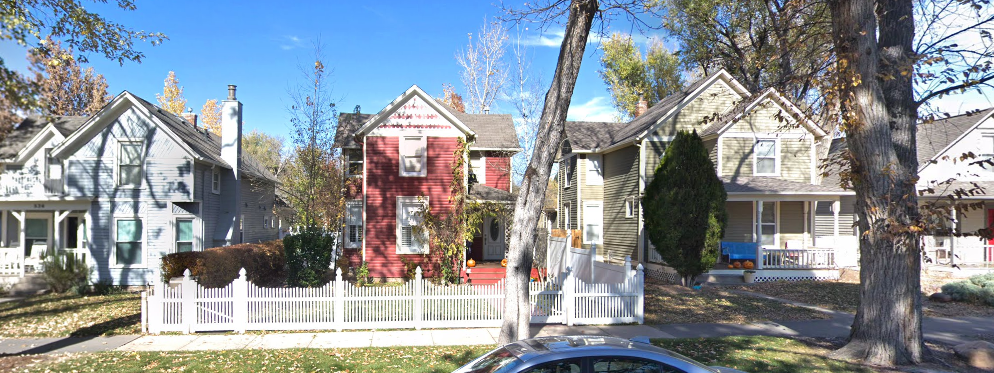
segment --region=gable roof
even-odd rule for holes
[[[356,131],[360,126],[371,118],[374,114],[352,113],[340,113],[336,130],[333,148],[351,148],[358,147],[354,137]]]
[[[162,129],[164,133],[175,141],[193,158],[228,168],[232,168],[220,157],[221,147],[221,138],[202,127],[195,127],[181,117],[163,110],[157,106],[125,90],[115,98],[97,113],[87,118],[85,122],[69,135],[66,140],[56,148],[55,152],[60,153],[76,142],[87,140],[85,132],[96,126],[98,122],[106,118],[103,114],[118,106],[129,102],[142,111],[148,113],[153,121]],[[243,154],[241,158],[243,167],[239,171],[251,176],[277,182],[276,177],[256,160],[248,154]]]
[[[477,134],[451,113],[455,110],[449,110],[446,105],[440,103],[416,85],[412,85],[411,87],[381,110],[370,118],[355,131],[356,136],[364,135],[379,125],[383,121],[389,118],[390,115],[411,98],[415,96],[419,97],[433,109],[447,119],[457,128],[466,134],[467,138],[473,137]]]
[[[773,88],[769,88],[761,93],[751,96],[742,100],[738,103],[730,110],[718,118],[714,123],[702,130],[699,134],[703,139],[709,136],[719,135],[725,132],[741,119],[748,115],[750,111],[758,107],[767,98],[775,100],[786,112],[805,128],[819,138],[827,135],[825,131],[823,130],[807,117],[799,108]]]
[[[571,151],[594,151],[611,145],[617,142],[619,133],[629,125],[627,123],[605,122],[567,121],[565,125],[566,139],[569,139]]]
[[[86,121],[86,117],[80,116],[53,116],[49,117],[41,116],[31,116],[26,118],[16,127],[10,132],[0,145],[0,159],[10,159],[14,158],[40,134],[50,126],[54,130],[64,137],[68,135],[77,129]]]
[[[919,164],[919,171],[929,165],[930,161],[941,156],[956,143],[994,113],[994,107],[977,113],[959,115],[937,120],[931,123],[923,123],[918,125],[916,133],[916,145]]]
[[[816,194],[834,195],[851,194],[854,192],[847,191],[836,185],[820,185],[787,180],[774,177],[736,177],[722,176],[720,178],[727,193],[731,195],[738,194]]]
[[[839,163],[842,159],[844,151],[847,151],[847,145],[845,136],[838,138],[834,138],[831,143],[826,158],[818,161],[824,167],[817,170],[821,176],[820,185],[840,187],[841,181],[841,177],[839,174],[842,170]]]

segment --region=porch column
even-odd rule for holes
[[[832,205],[833,219],[833,229],[834,241],[833,246],[837,248],[838,247],[839,231],[839,215],[841,206],[841,202],[838,200],[834,201]]]
[[[24,246],[26,234],[26,223],[25,218],[26,214],[23,210],[19,212],[12,212],[12,214],[15,218],[19,220],[19,241],[18,246],[23,251],[28,249]],[[25,258],[31,254],[29,252],[25,252]]]
[[[71,211],[72,210],[67,210],[63,211],[59,210],[56,210],[52,213],[54,214],[53,227],[53,250],[55,254],[62,249],[61,230],[61,224]]]
[[[7,210],[0,210],[0,246],[6,247],[8,242],[7,237]]]
[[[951,267],[956,265],[955,260],[955,251],[956,243],[957,239],[955,234],[958,230],[957,219],[958,221],[956,208],[952,208],[950,212],[951,212],[951,229],[952,231],[950,235],[950,253],[949,251],[950,265]]]
[[[763,269],[763,250],[762,243],[763,239],[762,230],[763,201],[756,201],[756,213],[754,218],[755,220],[756,240],[756,256],[755,269]]]

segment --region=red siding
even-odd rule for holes
[[[507,157],[498,157],[487,155],[486,159],[485,172],[486,174],[485,185],[502,190],[509,191],[510,189],[510,179],[509,175],[510,171],[510,159]]]
[[[401,256],[417,262],[422,262],[422,255],[396,255],[397,196],[428,196],[428,200],[433,212],[447,212],[451,207],[449,200],[449,185],[452,179],[451,165],[454,152],[457,146],[457,138],[453,137],[442,138],[429,137],[427,141],[427,175],[423,177],[399,177],[399,137],[367,137],[365,144],[366,157],[365,174],[367,180],[365,193],[366,199],[366,238],[365,247],[366,259],[371,276],[378,278],[396,278],[403,277],[403,264],[400,260]]]

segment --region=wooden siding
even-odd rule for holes
[[[212,179],[212,170],[211,165],[203,163],[197,163],[194,173],[197,197],[201,202],[201,218],[203,233],[200,238],[202,244],[198,247],[203,249],[219,246],[215,242],[214,235],[218,225],[218,219],[220,215],[220,195],[212,193],[211,177]]]
[[[609,253],[612,258],[622,258],[627,255],[637,260],[637,251],[639,234],[638,229],[638,210],[641,204],[637,199],[639,192],[639,148],[635,146],[629,146],[603,155],[604,171],[603,230],[604,234],[603,243],[603,253],[606,257]],[[626,198],[634,199],[636,211],[634,217],[625,217]]]
[[[858,230],[854,225],[857,220],[855,210],[856,196],[842,196],[840,200],[839,228],[840,236],[855,236]]]
[[[729,217],[724,236],[722,241],[741,242],[753,242],[753,233],[754,229],[753,220],[753,203],[746,201],[732,201],[726,203],[726,210]]]
[[[653,179],[655,172],[668,145],[668,142],[660,142],[646,141],[643,146],[646,148],[645,160],[646,164],[645,167],[646,179],[645,184],[647,185]]]
[[[278,239],[278,229],[266,223],[273,218],[273,207],[275,203],[275,186],[273,182],[251,178],[246,178],[241,181],[241,199],[243,204],[242,211],[244,218],[242,222],[243,236],[243,243],[256,243]]]
[[[427,142],[427,175],[423,177],[399,177],[399,137],[367,137],[365,141],[367,186],[366,195],[366,229],[365,254],[371,275],[378,278],[399,278],[403,276],[403,264],[400,260],[401,257],[418,262],[422,261],[422,255],[396,255],[397,196],[428,196],[429,203],[434,213],[446,213],[452,206],[448,200],[450,183],[452,179],[451,165],[457,144],[456,138],[446,138],[428,137]]]
[[[582,201],[601,201],[604,197],[604,187],[603,182],[599,185],[591,185],[587,183],[587,172],[590,167],[590,162],[587,158],[587,155],[583,154],[578,162],[578,174],[579,182],[582,183],[581,190],[582,195],[581,197]]]
[[[560,170],[558,174],[559,182],[561,193],[561,198],[559,210],[561,217],[565,205],[569,204],[570,208],[569,221],[569,227],[574,228],[578,227],[576,210],[578,205],[577,194],[577,173],[576,168],[577,160],[576,155],[560,161]],[[557,223],[559,229],[565,229],[567,224],[566,219],[558,218]],[[572,164],[575,170],[571,175],[567,172],[567,168]],[[566,187],[567,178],[569,178],[570,186]]]
[[[718,167],[718,154],[717,139],[712,139],[710,140],[704,141],[704,147],[708,150],[709,158],[715,167]]]
[[[826,236],[834,236],[834,217],[831,208],[833,201],[818,201],[815,213],[815,235],[819,237]],[[839,236],[855,236],[856,228],[852,225],[855,221],[855,196],[842,196],[840,202],[839,225]]]
[[[502,156],[496,153],[490,152],[485,154],[486,159],[485,166],[485,185],[498,189],[510,191],[510,175],[511,169],[510,158],[506,156]]]
[[[690,131],[695,129],[699,132],[711,123],[708,119],[727,111],[740,99],[724,82],[717,81],[660,127],[654,134],[661,136],[673,136],[680,130]]]
[[[805,231],[805,223],[808,219],[804,212],[804,204],[807,202],[795,201],[785,201],[779,203],[779,225],[778,229],[780,236],[780,247],[785,247],[786,240],[798,240],[810,245],[809,236]]]
[[[722,168],[721,175],[731,177],[749,177],[753,176],[753,149],[755,140],[751,138],[731,138],[723,137],[719,139],[721,143]]]
[[[760,133],[766,134],[771,133],[777,133],[781,134],[792,133],[806,134],[806,130],[798,127],[797,122],[788,114],[782,111],[778,105],[774,103],[771,98],[766,97],[763,101],[756,105],[749,113],[734,124],[726,132],[737,132]]]
[[[809,137],[801,139],[789,137],[787,138],[782,138],[780,142],[781,148],[781,168],[780,177],[783,179],[805,183],[810,183],[812,179],[812,173],[818,170],[812,170],[811,158],[812,144]]]

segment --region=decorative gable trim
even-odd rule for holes
[[[446,120],[452,124],[464,134],[468,140],[476,136],[476,133],[454,115],[450,111],[421,89],[417,85],[413,85],[408,90],[394,100],[378,113],[370,118],[355,132],[354,136],[357,141],[362,137],[368,134],[385,122],[395,113],[399,110],[413,97],[419,97],[426,104],[441,115]]]
[[[934,155],[929,161],[919,165],[919,173],[930,165],[935,161],[942,158],[949,150],[960,142],[970,133],[974,131],[984,122],[993,116],[994,116],[994,109],[989,109],[987,113],[983,115],[967,130],[960,134],[955,140],[951,142],[941,150]]]

